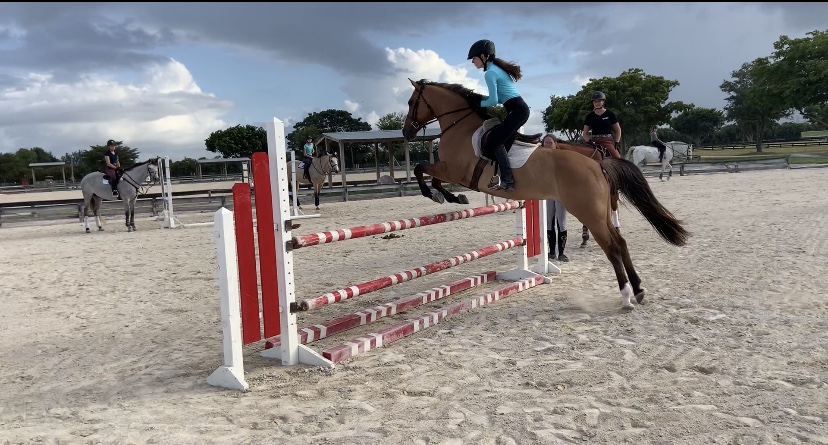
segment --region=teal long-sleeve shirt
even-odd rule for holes
[[[521,96],[515,85],[515,82],[508,73],[490,61],[484,76],[488,89],[489,95],[484,97],[481,102],[481,106],[486,107],[493,106],[497,104],[502,104],[510,99]]]

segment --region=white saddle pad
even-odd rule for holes
[[[109,185],[110,184],[109,180],[106,179],[102,179],[102,184],[107,185]]]
[[[515,141],[508,153],[509,164],[511,168],[519,168],[523,166],[528,158],[540,144],[531,144],[518,141]],[[475,131],[472,137],[472,142],[474,153],[478,156],[489,159],[481,154],[481,140],[484,133],[500,123],[499,119],[493,118],[485,121],[481,127]]]

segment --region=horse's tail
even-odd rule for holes
[[[657,200],[641,170],[631,162],[624,159],[606,158],[600,162],[612,190],[618,191],[625,196],[655,229],[664,240],[676,246],[682,246],[686,244],[689,234],[678,219]]]

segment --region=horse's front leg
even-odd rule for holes
[[[448,177],[447,165],[441,161],[436,164],[429,164],[425,160],[415,166],[414,172],[423,196],[439,203],[443,203],[447,200],[453,203],[467,204],[468,200],[465,195],[456,196],[442,187],[442,181]],[[423,178],[425,173],[432,177],[432,185],[440,194],[434,194]]]
[[[421,191],[422,195],[434,201],[442,204],[445,200],[445,198],[442,194],[434,195],[424,179],[424,174],[427,173],[433,177],[432,171],[437,164],[430,164],[426,161],[422,161],[416,165],[414,169],[414,174],[417,180],[418,185]]]
[[[319,210],[319,203],[322,185],[313,184],[314,196],[314,201],[316,209],[317,210]]]
[[[137,227],[135,225],[134,218],[135,210],[135,206],[137,199],[137,197],[132,201],[130,205],[130,226],[132,230],[133,231],[137,231]]]
[[[132,228],[130,225],[130,209],[129,202],[128,200],[124,200],[125,225],[128,231],[128,232],[132,232]]]
[[[458,204],[469,204],[468,198],[464,194],[455,195],[445,189],[442,185],[443,182],[439,179],[435,177],[432,177],[432,186],[443,195],[443,196],[448,202]]]

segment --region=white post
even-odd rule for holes
[[[275,248],[279,270],[277,274],[281,335],[281,347],[267,349],[260,353],[263,357],[280,358],[283,365],[293,365],[301,363],[332,368],[334,364],[309,347],[300,344],[296,314],[290,312],[290,307],[294,305],[296,300],[293,267],[293,252],[286,248],[286,243],[292,240],[291,232],[292,228],[288,189],[284,126],[282,121],[273,117],[273,121],[268,123],[267,127],[269,154],[269,172],[271,185],[275,238]],[[260,246],[260,248],[270,248],[270,246]]]
[[[246,161],[242,163],[242,182],[250,184],[249,165],[250,161]]]
[[[532,271],[541,274],[553,273],[557,274],[561,273],[561,269],[556,265],[548,260],[549,252],[549,245],[547,237],[547,222],[548,224],[547,202],[544,198],[537,201],[539,205],[538,207],[539,217],[538,221],[540,238],[541,249],[538,261],[535,266],[533,266]]]
[[[520,281],[538,274],[551,273],[560,273],[560,269],[553,264],[549,263],[547,258],[544,255],[540,263],[530,270],[528,256],[528,248],[525,241],[522,246],[516,247],[517,253],[517,261],[516,268],[505,272],[499,273],[496,279],[507,281]],[[516,212],[515,224],[516,234],[526,241],[528,235],[527,224],[527,215],[528,209],[525,207]],[[549,283],[552,281],[545,277],[543,283]],[[541,242],[545,244],[545,237],[541,236]],[[542,216],[540,223],[545,220],[545,216]]]
[[[214,234],[217,252],[221,325],[223,333],[223,342],[224,364],[215,370],[207,379],[208,384],[242,391],[246,391],[249,387],[244,378],[243,359],[243,348],[241,328],[239,275],[238,268],[234,221],[232,212],[222,207],[215,214],[214,219],[215,223]]]
[[[170,165],[169,157],[165,156],[163,161],[164,165],[162,169],[163,178],[162,181],[162,199],[164,203],[165,213],[165,227],[175,228],[175,220],[173,208],[173,203],[171,190]]]

